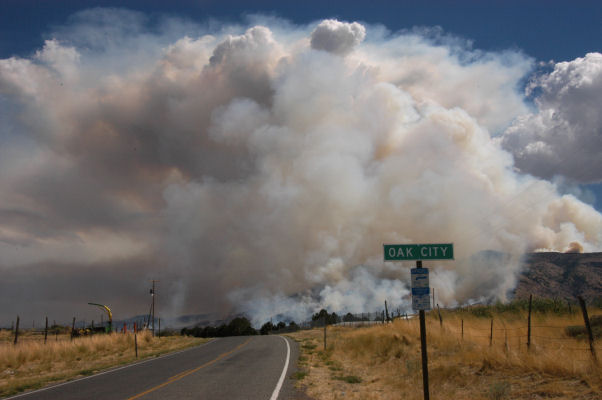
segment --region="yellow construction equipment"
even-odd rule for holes
[[[108,316],[108,326],[106,331],[109,333],[112,331],[112,312],[110,308],[108,306],[96,303],[92,303],[90,302],[87,304],[97,306],[102,308],[107,312]]]

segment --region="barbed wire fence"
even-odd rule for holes
[[[460,326],[450,326],[451,321],[445,321],[438,306],[430,312],[429,324],[446,328],[445,333],[457,335],[459,340],[483,341],[484,345],[495,346],[502,346],[507,352],[513,346],[522,351],[546,351],[560,349],[569,350],[575,352],[575,359],[579,361],[592,360],[598,364],[597,352],[601,351],[601,341],[595,341],[592,326],[602,330],[602,315],[596,315],[590,320],[583,299],[579,298],[583,317],[583,323],[578,325],[552,325],[544,323],[532,324],[530,315],[524,326],[517,327],[513,326],[507,328],[505,320],[497,320],[492,317],[486,317],[476,312],[471,315],[481,318],[483,322],[476,326],[472,320],[462,318],[458,321],[456,317],[453,321]],[[342,315],[331,314],[329,326],[346,327],[361,327],[379,324],[386,324],[395,320],[402,319],[409,322],[416,316],[402,311],[398,308],[391,313],[388,321],[384,311],[361,313],[349,313]],[[300,324],[300,329],[310,329],[324,326],[324,319],[319,319],[304,322]],[[456,311],[469,313],[475,309],[464,306],[452,308],[444,308],[443,311]],[[568,311],[568,315],[572,316],[579,312],[567,302],[567,310],[560,310],[555,307],[552,312]],[[482,326],[485,321],[489,322],[488,327]],[[476,305],[484,308],[488,306]]]

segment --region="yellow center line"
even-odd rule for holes
[[[134,396],[128,398],[127,400],[132,400],[137,399],[159,389],[179,380],[212,364],[235,352],[247,344],[251,339],[251,337],[244,342],[233,349],[227,352],[221,354],[214,359],[196,368],[184,371],[167,379],[167,381],[161,384],[151,388],[145,391]]]

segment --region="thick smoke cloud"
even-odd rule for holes
[[[364,26],[356,22],[352,23],[346,23],[331,19],[322,21],[311,34],[311,47],[318,50],[322,50],[340,55],[345,55],[352,51],[356,46],[364,40],[366,32]]]
[[[528,111],[518,83],[531,71],[533,61],[518,52],[480,53],[462,41],[429,30],[389,34],[381,28],[329,20],[307,26],[295,26],[272,19],[246,27],[220,27],[219,31],[165,20],[150,33],[143,15],[113,10],[92,10],[76,16],[29,58],[0,59],[0,269],[21,292],[0,290],[1,308],[12,315],[20,293],[35,292],[52,280],[38,300],[75,290],[77,297],[59,296],[51,310],[69,313],[89,292],[92,301],[109,303],[122,316],[146,312],[148,279],[159,279],[161,304],[166,314],[247,312],[257,324],[278,313],[298,320],[324,306],[339,312],[376,311],[387,300],[394,307],[408,308],[407,287],[409,264],[383,263],[382,243],[455,242],[456,261],[430,263],[440,303],[449,304],[506,297],[514,285],[523,252],[537,249],[568,250],[581,246],[585,252],[602,248],[602,215],[570,195],[560,196],[555,183],[517,172],[512,157],[493,136],[515,121],[502,137],[502,144]],[[120,22],[114,30],[107,26],[113,14]],[[539,104],[549,104],[545,92]],[[557,78],[541,76],[540,83]]]
[[[566,62],[557,63],[551,73],[535,79],[528,87],[528,92],[541,91],[535,101],[537,108],[536,112],[519,117],[506,131],[501,138],[502,146],[513,154],[518,168],[527,173],[549,179],[556,175],[560,175],[577,182],[589,183],[602,181],[602,117],[600,113],[600,104],[602,100],[602,53],[589,53],[585,57]]]

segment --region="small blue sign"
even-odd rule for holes
[[[412,308],[417,311],[422,310],[429,310],[431,309],[430,302],[430,296],[428,295],[424,295],[420,296],[412,296]]]
[[[411,271],[411,274],[428,274],[429,271],[428,268],[413,268],[409,271]]]
[[[429,295],[430,293],[430,288],[428,287],[417,287],[413,288],[412,289],[412,296],[418,296]]]

